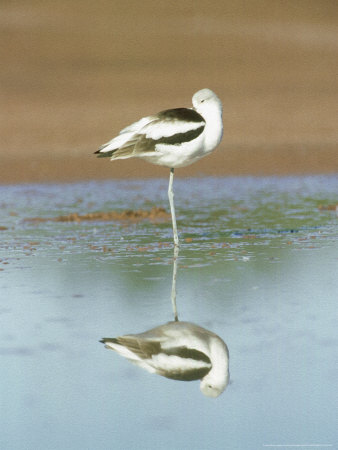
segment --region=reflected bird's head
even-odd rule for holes
[[[226,378],[222,377],[222,378],[218,380],[214,376],[210,375],[203,378],[201,381],[200,385],[200,389],[203,394],[208,397],[215,398],[222,394],[229,382],[229,372],[227,372]]]

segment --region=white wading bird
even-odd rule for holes
[[[203,328],[192,323],[175,321],[157,327],[143,333],[127,335],[115,338],[103,338],[100,342],[104,343],[106,348],[114,350],[133,363],[150,372],[155,373],[171,379],[184,381],[201,380],[200,387],[203,394],[209,397],[217,397],[224,391],[229,381],[229,354],[227,346],[219,336]]]
[[[119,135],[100,147],[95,153],[100,157],[111,157],[111,160],[138,157],[154,164],[170,167],[170,174],[168,194],[171,212],[175,247],[179,245],[174,204],[173,183],[174,169],[191,164],[213,151],[221,141],[223,131],[222,116],[222,103],[215,93],[208,89],[202,89],[194,94],[192,98],[193,108],[179,108],[166,110],[154,115],[143,118],[120,131]]]

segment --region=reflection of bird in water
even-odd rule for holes
[[[156,373],[165,377],[177,380],[186,381],[201,379],[200,387],[203,394],[210,397],[217,397],[223,392],[229,381],[229,354],[227,346],[219,336],[201,327],[191,323],[175,321],[157,327],[143,333],[122,336],[115,338],[105,338],[100,341],[105,344],[106,348],[114,350],[135,364],[147,370],[152,373]]]
[[[138,157],[154,164],[165,166],[171,168],[168,193],[171,211],[175,246],[179,246],[172,187],[175,168],[183,167],[195,162],[215,149],[221,140],[223,131],[222,118],[222,105],[220,99],[209,89],[202,89],[194,94],[192,100],[193,108],[178,108],[163,111],[157,114],[143,118],[120,131],[119,135],[100,147],[97,153],[99,157],[111,157],[111,160]]]

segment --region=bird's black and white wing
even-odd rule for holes
[[[206,124],[203,118],[198,112],[193,109],[185,108],[177,108],[160,112],[156,115],[147,117],[140,120],[123,129],[118,136],[102,146],[96,153],[103,157],[108,156],[114,159],[122,159],[156,152],[156,146],[162,144],[170,146],[178,146],[191,141],[195,139],[202,134]]]
[[[135,335],[129,335],[116,338],[104,338],[101,342],[105,343],[106,347],[116,351],[134,363],[144,368],[150,372],[158,374],[168,378],[184,381],[189,381],[201,379],[210,371],[212,365],[209,357],[204,353],[196,349],[185,346],[174,347],[162,346],[159,340],[142,339]]]
[[[152,363],[156,368],[157,373],[165,377],[177,380],[186,381],[191,381],[201,379],[208,374],[212,366],[210,359],[206,354],[195,349],[185,347],[175,347],[163,349],[160,353],[152,357]]]

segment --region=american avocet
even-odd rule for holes
[[[179,245],[174,204],[173,181],[175,168],[183,167],[193,163],[213,151],[221,141],[223,131],[222,118],[222,103],[215,93],[209,89],[202,89],[194,94],[192,98],[193,108],[179,108],[166,110],[154,115],[143,118],[120,131],[119,135],[100,147],[95,153],[100,157],[111,157],[111,160],[122,159],[137,157],[158,165],[170,167],[170,175],[168,193],[171,212],[175,247]]]
[[[201,380],[200,387],[203,394],[210,397],[217,397],[224,391],[229,381],[229,353],[226,345],[221,338],[212,332],[190,322],[173,321],[157,327],[143,333],[127,335],[115,338],[103,338],[100,342],[104,343],[106,348],[114,350],[135,364],[152,373],[156,373],[168,378],[184,381]]]

